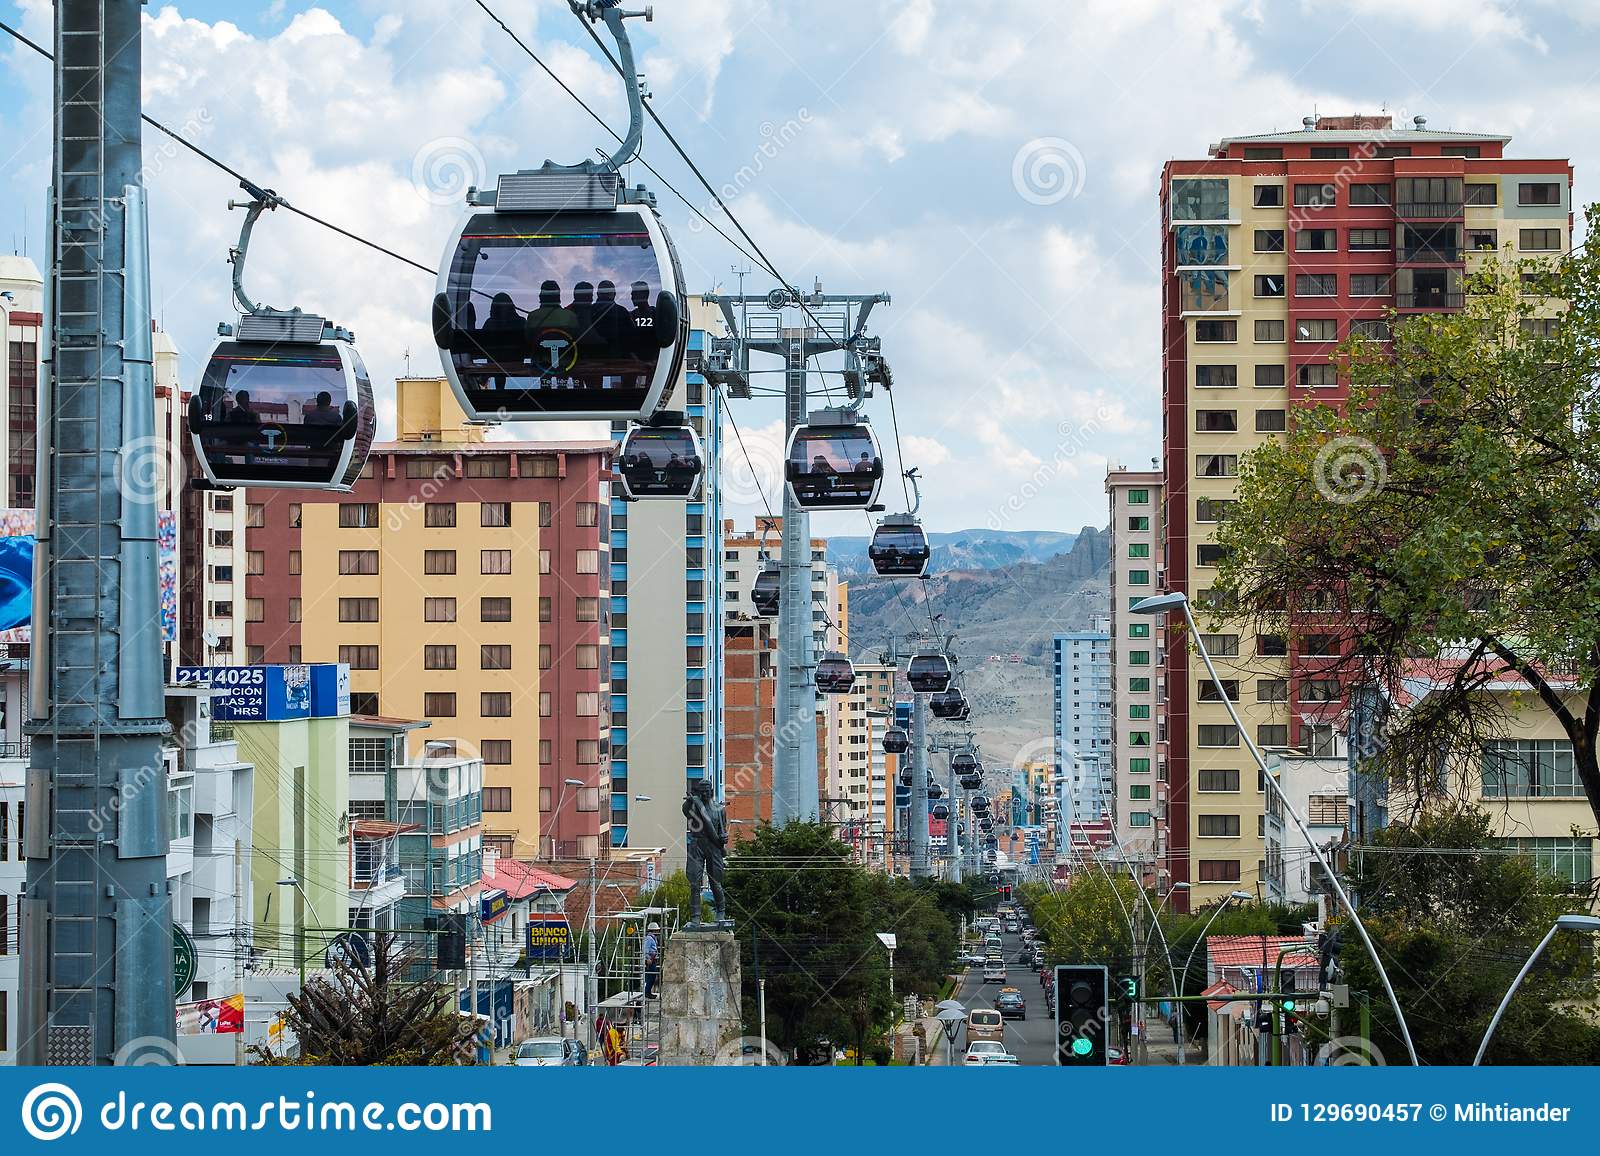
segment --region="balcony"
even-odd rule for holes
[[[1395,204],[1396,216],[1403,219],[1424,219],[1441,220],[1458,219],[1464,216],[1464,206],[1462,201],[1456,200],[1444,201],[1403,201]]]
[[[1396,310],[1428,310],[1439,309],[1458,310],[1464,307],[1465,294],[1461,292],[1430,291],[1426,292],[1401,293],[1396,295]]]
[[[1421,264],[1454,264],[1463,262],[1463,249],[1457,245],[1412,245],[1400,247],[1397,251],[1397,262],[1404,264],[1410,263]]]

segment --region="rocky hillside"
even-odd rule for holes
[[[927,627],[928,611],[923,599],[930,599],[943,629],[955,633],[973,709],[972,726],[989,762],[1009,762],[1016,757],[1045,757],[1051,743],[1052,635],[1087,628],[1093,615],[1108,611],[1109,533],[1087,526],[1077,534],[1059,535],[1071,541],[1070,549],[1037,561],[948,570],[931,567],[928,582],[884,579],[869,575],[850,579],[850,633],[853,658],[872,661],[892,637]]]
[[[978,570],[1008,567],[1027,562],[1043,562],[1072,549],[1076,534],[1051,531],[997,531],[971,529],[952,532],[933,532],[928,537],[933,550],[930,569],[934,571]],[[830,537],[827,554],[828,560],[845,578],[872,577],[873,571],[867,552],[869,537]]]

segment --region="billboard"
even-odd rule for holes
[[[244,1007],[244,995],[238,994],[224,998],[177,1004],[177,1030],[180,1035],[241,1033],[243,1029]]]
[[[527,937],[527,956],[528,960],[559,960],[565,957],[571,944],[571,928],[563,912],[530,912],[528,916]]]
[[[0,509],[0,644],[31,644],[32,588],[36,522],[34,508]],[[175,642],[177,638],[177,519],[173,510],[158,511],[157,543],[158,550],[159,612],[163,642]]]
[[[284,665],[222,666],[179,666],[175,677],[178,684],[207,684],[221,692],[212,698],[212,719],[223,722],[282,721],[315,717],[331,717],[338,704],[337,694],[328,693],[322,701],[331,708],[326,712],[312,710],[313,667],[305,664]],[[330,668],[330,673],[323,676],[331,686],[337,686],[338,676],[331,669],[339,664],[318,664]],[[348,714],[348,674],[346,668],[344,706]]]

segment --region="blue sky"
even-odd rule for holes
[[[1600,125],[1600,6],[1547,0],[1210,0],[1048,0],[1031,8],[982,0],[655,1],[655,23],[630,22],[656,107],[779,268],[797,285],[894,296],[873,320],[894,368],[907,457],[927,475],[924,511],[931,526],[1072,529],[1106,521],[1102,479],[1107,461],[1143,467],[1160,451],[1157,179],[1164,159],[1200,155],[1219,136],[1293,127],[1309,112],[1426,114],[1432,127],[1507,132],[1515,155],[1572,157],[1582,203],[1594,197],[1592,148]],[[295,202],[429,264],[436,263],[460,204],[451,177],[490,181],[497,172],[590,154],[599,130],[468,0],[281,0],[259,3],[186,0],[149,6],[145,36],[147,110]],[[320,311],[355,329],[391,416],[393,375],[436,364],[426,321],[431,279],[280,213],[258,226],[249,274],[260,298]],[[217,322],[230,316],[226,254],[239,226],[229,179],[186,155],[162,155],[147,134],[156,305],[193,380]],[[0,241],[39,254],[49,153],[48,65],[23,49],[0,44],[7,97],[0,106]],[[616,127],[624,121],[620,89],[562,0],[493,0],[489,3]],[[744,259],[659,187],[663,216],[679,243],[691,291],[733,287]],[[780,412],[773,401],[744,402],[737,417],[771,491]],[[0,0],[0,10],[48,44],[51,8],[42,0]],[[703,208],[686,167],[647,129],[644,155]],[[732,487],[740,514],[760,508],[748,481]],[[860,516],[818,522],[822,531],[861,533]],[[873,402],[878,428],[888,430],[887,405]],[[745,287],[765,291],[771,281],[754,273]]]

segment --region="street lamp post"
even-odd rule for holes
[[[1210,655],[1203,643],[1186,594],[1180,591],[1144,599],[1131,607],[1131,613],[1156,616],[1176,609],[1182,613],[1193,641],[1219,697],[1266,782],[1300,833],[1349,916],[1367,949],[1382,982],[1413,1066],[1420,1066],[1408,1026],[1389,977],[1372,940],[1353,903],[1334,870],[1314,841],[1298,813],[1285,796],[1276,776],[1268,766],[1263,755],[1247,731],[1217,672]]]
[[[1217,909],[1207,921],[1196,940],[1186,961],[1178,986],[1177,996],[1182,997],[1187,984],[1187,979],[1194,957],[1211,926],[1232,901],[1237,900],[1245,902],[1254,898],[1250,893],[1240,890],[1235,890],[1226,895]],[[1175,1012],[1179,1028],[1179,1065],[1185,1067],[1188,1037],[1184,1019],[1183,1006],[1180,998],[1176,1003]]]
[[[940,1023],[947,1042],[947,1059],[949,1067],[954,1065],[954,1042],[960,1026],[967,1018],[964,1006],[953,1000],[941,1001],[940,1010],[936,1018]]]
[[[304,913],[297,920],[297,929],[299,933],[296,953],[299,963],[299,987],[303,997],[306,980],[306,943],[307,939]],[[305,908],[320,925],[321,920],[297,876],[276,881],[276,885],[282,887],[292,887],[299,895],[304,904]]]
[[[1501,1019],[1514,995],[1537,960],[1560,930],[1579,932],[1600,932],[1600,918],[1574,914],[1565,914],[1558,917],[1550,929],[1526,961],[1510,986],[1494,1014],[1476,1054],[1472,1066],[1480,1065]]]

